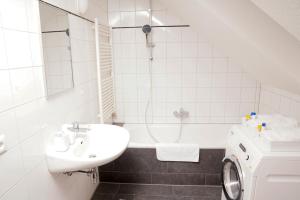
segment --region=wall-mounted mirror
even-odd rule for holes
[[[44,59],[45,69],[46,88],[48,97],[58,93],[60,93],[70,89],[74,87],[73,75],[72,66],[72,61],[71,46],[69,28],[69,18],[67,13],[57,8],[42,2],[40,2],[40,13],[41,23],[42,39]]]

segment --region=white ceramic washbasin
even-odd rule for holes
[[[67,151],[63,152],[57,152],[53,146],[54,145],[49,144],[46,151],[46,154],[49,171],[54,173],[65,172],[70,172],[74,171],[87,169],[92,168],[106,164],[114,160],[120,156],[126,149],[129,142],[130,135],[127,130],[121,127],[111,125],[95,124],[84,125],[90,130],[87,132],[79,132],[75,142],[75,144],[71,145]]]

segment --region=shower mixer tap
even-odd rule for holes
[[[184,110],[184,108],[180,108],[180,110],[178,111],[174,111],[173,114],[176,118],[178,118],[182,120],[188,118],[189,116],[189,112]]]

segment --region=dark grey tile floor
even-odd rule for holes
[[[155,149],[127,149],[122,156],[113,162],[99,168],[101,182],[94,195],[93,200],[220,200],[221,196],[220,175],[223,157],[225,153],[224,149],[200,149],[200,161],[196,163],[178,162],[161,162],[157,160]]]
[[[108,183],[101,183],[96,191],[92,200],[221,200],[221,186],[194,185],[164,185],[136,184],[130,184]]]

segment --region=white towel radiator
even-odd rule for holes
[[[99,112],[98,116],[100,119],[100,123],[112,123],[112,116],[115,111],[115,100],[113,78],[113,67],[112,69],[113,63],[112,52],[111,29],[109,26],[100,24],[99,25],[98,20],[96,17],[95,22],[95,35],[96,47],[97,69],[98,84],[99,106]]]

